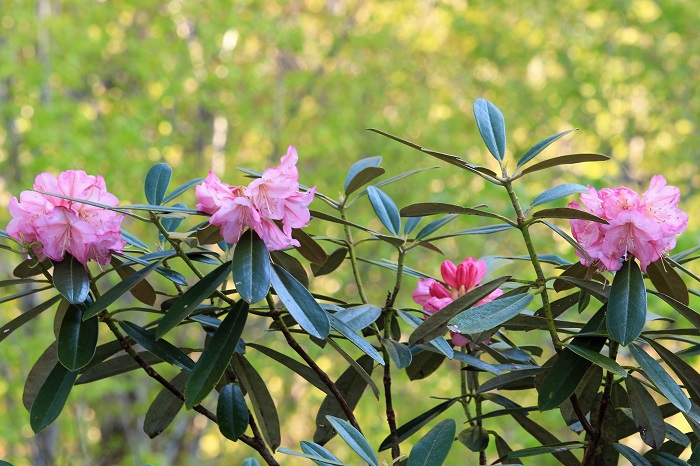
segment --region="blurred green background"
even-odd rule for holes
[[[682,191],[681,207],[690,214],[689,231],[679,241],[678,250],[696,245],[699,175],[696,168],[700,138],[697,130],[700,107],[696,78],[700,69],[699,14],[694,0],[590,0],[510,2],[501,0],[387,1],[57,0],[0,0],[0,205],[30,186],[37,173],[75,169],[104,174],[108,187],[124,204],[145,202],[141,187],[146,170],[155,162],[167,162],[175,169],[175,185],[213,170],[229,184],[247,183],[235,166],[261,170],[275,162],[291,143],[300,151],[300,182],[336,198],[351,164],[362,157],[381,155],[388,175],[432,165],[441,167],[385,188],[400,207],[418,201],[440,201],[471,205],[487,203],[492,210],[508,215],[507,196],[468,174],[364,129],[371,127],[495,168],[479,137],[470,107],[476,98],[486,97],[503,110],[507,126],[509,159],[513,160],[538,141],[563,130],[580,128],[539,157],[587,151],[609,154],[610,163],[560,167],[520,183],[518,194],[525,204],[542,190],[566,181],[598,186],[625,185],[643,191],[652,174],[661,173]],[[4,341],[0,349],[0,458],[20,465],[237,464],[253,453],[242,445],[225,442],[203,417],[188,413],[152,442],[141,431],[142,416],[159,387],[140,373],[76,388],[59,422],[37,438],[33,436],[21,400],[22,384],[31,366],[51,340],[52,323],[49,313]],[[314,410],[323,396],[258,354],[250,357],[267,380],[283,419],[283,447],[294,448],[313,435]],[[402,374],[396,381],[399,425],[437,403],[428,396],[455,396],[459,390],[458,366],[448,365],[438,378],[409,384]],[[525,253],[516,237],[502,234],[492,237],[470,237],[439,243],[448,259]],[[381,403],[368,396],[358,408],[358,417],[375,446],[386,436]],[[312,282],[313,289],[350,297],[353,289],[346,273]],[[387,271],[366,268],[372,299],[380,303],[391,285]],[[576,260],[566,244],[542,230],[540,249]],[[506,421],[495,425],[514,448],[535,444]],[[428,255],[409,258],[408,265],[436,275],[443,257]],[[380,229],[364,197],[351,212],[352,219]],[[284,349],[278,335],[264,333],[266,322],[253,325],[254,339]],[[449,464],[474,464],[477,457],[456,443]],[[20,313],[19,302],[0,307],[0,323]],[[334,439],[328,447],[346,461],[355,461],[341,442]],[[483,218],[455,220],[453,230],[483,225]],[[333,355],[318,359],[335,376],[340,375]],[[337,229],[312,224],[307,231],[319,234],[339,234]],[[19,259],[6,255],[0,269],[6,276]],[[409,307],[413,279],[408,279],[400,303]],[[369,250],[369,256],[392,258],[390,249]],[[447,414],[464,421],[457,404]],[[285,464],[300,464],[299,460],[278,457]]]

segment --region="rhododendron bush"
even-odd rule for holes
[[[0,282],[5,289],[29,284],[30,290],[4,293],[3,304],[37,292],[42,302],[3,325],[0,340],[39,316],[53,314],[57,332],[46,336],[47,349],[28,373],[24,399],[33,431],[39,433],[58,418],[75,384],[93,384],[134,370],[151,379],[154,398],[145,416],[144,432],[151,437],[166,435],[175,416],[203,416],[217,425],[222,437],[251,450],[247,464],[408,464],[515,464],[614,465],[625,459],[636,465],[700,465],[700,376],[690,360],[700,346],[700,318],[691,305],[689,284],[700,280],[691,269],[698,248],[675,252],[677,238],[689,224],[680,190],[655,174],[643,195],[626,186],[606,187],[570,180],[538,194],[531,192],[527,180],[564,165],[607,161],[608,156],[588,153],[548,157],[544,150],[571,130],[542,140],[514,161],[506,151],[506,128],[500,109],[482,98],[474,103],[475,122],[497,170],[375,130],[371,130],[464,172],[501,188],[510,209],[494,212],[480,193],[465,193],[467,206],[430,201],[398,207],[383,187],[406,182],[422,168],[386,177],[380,156],[359,160],[350,166],[341,194],[336,198],[316,191],[312,173],[299,173],[297,163],[305,148],[290,147],[277,166],[243,172],[253,180],[242,184],[243,174],[219,178],[212,171],[171,190],[172,167],[159,162],[145,175],[145,204],[123,205],[109,189],[109,175],[91,175],[79,169],[37,176],[34,186],[9,202],[10,221],[2,235],[2,249],[16,253],[15,275]],[[280,427],[276,401],[248,356],[256,352],[325,394],[325,401],[309,417],[316,426],[314,437],[292,446]],[[430,394],[438,398],[426,413],[397,404],[396,394],[406,389],[405,384],[432,377],[460,380],[459,389]],[[441,239],[492,234],[521,253],[509,258],[497,250],[463,250],[459,257],[443,257]],[[383,438],[367,438],[355,408],[362,397],[370,397],[386,422]],[[393,281],[379,296],[367,290],[367,267],[383,269]],[[353,283],[330,295],[312,280],[327,273],[349,278]],[[290,356],[261,343],[260,324],[288,347]],[[467,230],[449,229],[457,216],[472,216],[483,224]],[[357,456],[341,458],[328,442],[337,435]],[[318,363],[320,353],[343,370],[338,378],[331,377]],[[137,237],[124,230],[140,222],[148,226],[149,236]],[[498,417],[512,419],[514,428],[499,432],[493,424]],[[359,223],[354,215],[363,208],[375,217],[369,226]],[[182,335],[197,335],[197,347],[181,345]],[[391,248],[393,254],[381,258],[378,243]],[[514,449],[527,436],[532,447]]]

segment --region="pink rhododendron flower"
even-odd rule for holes
[[[576,250],[582,264],[589,266],[595,264],[600,271],[608,270],[615,271],[620,269],[625,258],[630,255],[638,259],[642,271],[675,246],[676,236],[686,229],[689,216],[677,207],[680,197],[680,190],[676,187],[667,185],[663,176],[655,175],[650,182],[649,188],[641,197],[634,191],[626,187],[608,188],[597,191],[589,185],[588,192],[581,195],[581,203],[591,213],[609,221],[608,225],[590,221],[575,219],[570,220],[572,234],[586,252],[592,261]],[[581,205],[574,200],[567,207],[584,210]]]
[[[481,260],[476,260],[472,257],[467,257],[458,266],[448,260],[444,261],[441,266],[441,272],[443,280],[448,286],[447,288],[441,283],[433,279],[422,279],[418,281],[417,287],[412,296],[415,302],[423,307],[426,312],[433,314],[445,307],[459,297],[479,286],[487,271],[486,263]],[[453,344],[457,346],[466,346],[470,341],[459,333],[450,332]],[[503,294],[503,290],[497,289],[476,304],[478,305],[490,302]]]
[[[83,264],[93,259],[104,265],[109,264],[112,251],[121,251],[125,244],[120,234],[123,215],[106,209],[70,200],[31,191],[22,191],[19,202],[15,196],[10,200],[9,209],[13,218],[8,224],[7,233],[12,237],[27,244],[40,242],[41,246],[34,245],[33,250],[42,261],[46,256],[55,261],[61,261],[67,252]],[[70,170],[62,173],[57,177],[44,172],[35,178],[34,190],[54,193],[115,207],[119,204],[118,199],[106,190],[105,182],[101,175],[96,176],[88,175],[83,170]]]
[[[225,241],[236,244],[247,227],[253,229],[264,242],[270,251],[285,249],[294,246],[300,246],[299,242],[292,238],[292,229],[305,227],[310,220],[309,206],[315,194],[316,188],[314,187],[305,192],[299,191],[297,163],[298,157],[295,147],[290,146],[286,155],[282,157],[278,166],[266,169],[260,178],[253,181],[246,187],[228,185],[222,182],[211,171],[202,184],[196,187],[197,205],[198,210],[211,214],[210,223],[221,227],[221,233]]]

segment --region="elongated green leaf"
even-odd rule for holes
[[[652,290],[648,290],[648,292],[660,298],[668,304],[675,310],[689,321],[695,328],[700,329],[700,314],[691,308],[684,304],[671,297],[661,293],[656,292]]]
[[[522,449],[508,454],[508,458],[521,458],[553,453],[566,452],[575,449],[583,448],[586,445],[581,442],[577,441],[571,441],[567,442],[561,442],[556,444]]]
[[[369,343],[353,329],[343,322],[338,319],[334,314],[329,316],[331,326],[339,332],[359,348],[366,354],[379,363],[379,364],[384,365],[385,363],[380,353]]]
[[[153,287],[145,280],[141,280],[130,290],[132,295],[138,300],[149,306],[154,306],[156,299],[156,293]],[[112,256],[111,261],[112,266],[117,272],[122,280],[126,280],[130,276],[136,273],[134,269],[128,265],[125,264],[115,256]]]
[[[477,370],[481,371],[488,372],[495,375],[501,375],[504,373],[495,366],[490,364],[483,361],[477,357],[462,353],[457,352],[453,353],[453,358],[470,366]]]
[[[324,264],[320,266],[315,266],[315,264],[312,264],[312,271],[315,277],[325,275],[331,273],[341,266],[345,259],[348,251],[348,248],[342,247],[329,254],[328,258]]]
[[[456,214],[450,214],[438,219],[433,221],[421,229],[416,236],[416,239],[421,239],[425,238],[438,230],[459,216]],[[409,217],[412,218],[422,218],[420,217]]]
[[[646,272],[652,283],[658,292],[671,297],[687,306],[689,303],[689,298],[688,289],[683,280],[670,263],[665,263],[663,258],[662,258],[648,265]]]
[[[312,218],[315,218],[333,223],[350,226],[357,229],[371,233],[375,233],[370,229],[366,227],[348,221],[323,212],[314,210],[310,210],[310,214]]]
[[[231,271],[231,262],[226,262],[215,269],[191,287],[181,296],[177,300],[163,317],[160,322],[155,333],[156,338],[160,338],[190,315],[199,304],[210,296],[227,278]]]
[[[615,361],[610,358],[590,349],[578,346],[574,344],[566,345],[572,351],[582,357],[590,361],[604,369],[617,375],[624,377],[628,375],[625,369]]]
[[[442,413],[455,403],[460,398],[452,398],[439,404],[425,412],[407,422],[397,429],[398,439],[399,443],[401,443],[429,422]],[[391,435],[388,435],[381,443],[378,450],[380,452],[391,448]]]
[[[511,225],[507,224],[499,224],[463,230],[458,231],[443,235],[436,236],[428,239],[430,241],[436,241],[442,239],[459,236],[470,235],[478,235],[491,234],[512,229],[515,228]]]
[[[571,219],[579,219],[591,221],[604,224],[608,224],[607,220],[584,211],[572,208],[562,207],[564,208],[556,208],[544,209],[533,213],[531,217],[538,219],[554,218]]]
[[[114,357],[93,365],[92,363],[82,370],[80,377],[76,382],[76,386],[97,381],[142,368],[130,355],[123,355]],[[148,364],[152,366],[164,362],[159,358],[148,351],[142,351],[137,354]]]
[[[95,302],[91,303],[85,311],[83,316],[83,320],[89,319],[108,307],[127,292],[133,288],[154,270],[161,261],[157,261],[150,264],[127,278],[109,290],[101,296]]]
[[[418,203],[407,206],[401,209],[400,215],[404,217],[409,217],[424,216],[438,214],[460,214],[480,216],[492,218],[497,218],[502,221],[501,217],[493,213],[473,208],[464,207],[456,205],[443,203],[432,202],[428,203]]]
[[[530,206],[531,208],[536,206],[551,202],[558,199],[568,196],[575,193],[587,192],[587,187],[579,184],[562,184],[548,190],[540,194],[533,199]]]
[[[448,329],[454,332],[465,334],[472,334],[482,332],[496,328],[521,312],[530,304],[534,297],[532,294],[526,293],[519,295],[511,296],[495,300],[491,302],[472,307],[452,318],[447,325]]]
[[[304,453],[316,456],[322,458],[327,461],[316,462],[317,466],[325,466],[329,464],[334,464],[328,462],[328,460],[337,462],[342,465],[344,464],[337,458],[327,450],[321,446],[315,443],[306,441],[301,441],[300,444],[301,448]]]
[[[556,157],[538,163],[525,168],[522,172],[523,175],[535,172],[541,170],[561,165],[589,162],[595,162],[606,161],[610,159],[608,156],[599,154],[570,154],[567,155]]]
[[[647,341],[663,360],[676,374],[689,394],[692,401],[699,405],[700,402],[700,374],[689,364],[684,361],[678,356],[664,347],[663,345],[649,338]]]
[[[245,389],[247,394],[250,399],[254,414],[265,441],[274,452],[279,447],[281,440],[279,417],[273,400],[262,378],[250,363],[244,357],[237,353],[235,353],[232,359],[233,368],[240,382]]]
[[[191,371],[195,364],[193,360],[186,354],[182,350],[163,339],[156,339],[153,333],[137,325],[127,321],[121,321],[119,324],[126,334],[130,336],[137,343],[153,354],[157,356],[166,362],[178,366],[187,371]]]
[[[456,431],[456,422],[452,419],[448,419],[439,423],[433,428],[420,440],[416,444],[411,451],[407,464],[407,466],[442,466],[450,450],[453,443]]]
[[[691,466],[686,462],[677,457],[665,452],[652,453],[656,459],[661,466]]]
[[[422,220],[422,217],[412,217],[408,218],[404,226],[404,235],[408,235],[415,230],[415,229],[419,224]]]
[[[483,98],[479,98],[474,102],[473,109],[479,131],[489,151],[499,162],[502,161],[505,155],[506,144],[505,123],[502,113],[494,104]]]
[[[203,181],[205,179],[200,177],[201,178],[195,178],[187,182],[175,189],[169,194],[162,199],[161,203],[166,204],[176,198],[190,188],[195,185]]]
[[[384,169],[380,167],[373,167],[369,166],[371,167],[366,167],[357,173],[350,183],[349,183],[345,189],[345,196],[349,195],[359,189],[366,184],[385,173]]]
[[[147,173],[145,181],[145,195],[148,202],[153,205],[160,205],[163,200],[172,176],[172,168],[165,163],[157,163]]]
[[[444,337],[437,337],[428,344],[438,351],[446,356],[451,359],[454,357],[454,351],[451,345],[446,341]],[[415,316],[408,312],[402,310],[398,310],[398,315],[410,326],[415,329],[424,321],[416,316]]]
[[[242,392],[238,385],[232,384],[227,384],[221,389],[218,400],[216,413],[217,415],[219,429],[223,436],[233,441],[237,441],[238,437],[246,431],[249,422],[248,409]]]
[[[612,445],[616,450],[630,462],[632,466],[652,466],[650,462],[646,459],[639,453],[631,448],[623,444],[616,443]]]
[[[377,320],[381,313],[381,307],[374,305],[369,304],[350,307],[337,312],[334,314],[336,318],[344,323],[353,330],[358,331],[367,327]]]
[[[348,188],[355,177],[361,172],[366,169],[371,167],[374,168],[379,167],[382,160],[382,156],[375,156],[373,157],[364,158],[354,163],[349,170],[344,183],[344,190],[347,196],[348,193]]]
[[[647,298],[646,289],[641,271],[635,260],[629,258],[622,266],[620,270],[616,272],[610,291],[608,302],[607,321],[607,326],[610,337],[624,346],[628,345],[640,335],[646,321],[647,305]]]
[[[675,381],[668,374],[659,363],[650,356],[639,346],[633,343],[629,345],[628,349],[641,368],[649,379],[669,401],[683,413],[689,412],[691,408],[691,402],[683,391]]]
[[[309,281],[307,273],[304,267],[297,258],[283,251],[272,251],[270,255],[272,262],[276,263],[286,270],[304,286],[308,289]],[[312,263],[312,269],[319,266]],[[235,278],[235,271],[234,276]],[[268,288],[269,290],[269,283]]]
[[[457,439],[470,450],[473,452],[477,452],[485,450],[488,446],[489,440],[488,432],[481,425],[475,425],[467,428],[460,432]]]
[[[339,460],[330,459],[324,456],[318,456],[314,454],[302,453],[296,452],[296,451],[284,448],[279,448],[278,451],[280,453],[287,454],[293,456],[301,457],[309,459],[313,461],[318,465],[319,464],[323,466],[328,465],[334,465],[345,466],[345,464]]]
[[[537,367],[535,368],[527,368],[503,374],[489,379],[479,386],[477,393],[485,393],[491,390],[500,388],[512,384],[513,382],[520,381],[524,379],[530,379],[534,380],[535,376],[546,371],[548,369]]]
[[[504,439],[496,433],[494,431],[493,433],[496,447],[499,459],[503,459],[501,464],[523,464],[517,459],[508,459],[507,456],[513,451]]]
[[[664,419],[660,410],[656,402],[640,382],[633,377],[628,377],[625,381],[631,410],[637,427],[644,442],[652,448],[657,449],[661,447],[666,435]]]
[[[80,305],[75,305],[71,304],[67,308],[62,320],[58,337],[58,346],[57,351],[59,360],[68,370],[75,371],[85,366],[90,362],[94,355],[98,340],[99,326],[98,320],[96,317],[85,320],[82,319],[84,306]]]
[[[413,354],[411,364],[406,369],[406,373],[410,381],[411,380],[420,380],[426,378],[437,370],[446,358],[444,354],[430,351],[422,351]]]
[[[531,160],[539,154],[546,148],[551,144],[562,137],[578,129],[572,129],[557,134],[543,140],[536,144],[523,155],[520,159],[517,164],[517,169]]]
[[[163,388],[158,394],[147,410],[144,420],[143,427],[144,432],[152,439],[159,435],[169,426],[181,409],[184,404],[184,400],[176,396],[168,388]],[[169,382],[181,392],[184,390],[189,373],[187,372],[181,372]]]
[[[376,187],[370,186],[367,189],[368,197],[375,213],[384,226],[394,235],[398,235],[401,227],[401,222],[399,212],[394,201],[385,193]]]
[[[511,277],[507,276],[498,278],[480,286],[458,298],[436,313],[429,317],[415,329],[409,338],[409,345],[413,346],[419,344],[431,341],[433,339],[446,333],[447,329],[447,323],[454,317],[466,309],[472,306],[488,295],[508,280]]]
[[[231,357],[235,350],[245,325],[248,314],[248,303],[240,299],[219,326],[192,369],[185,391],[185,405],[188,410],[198,404],[211,392],[223,375],[230,362]]]
[[[307,289],[302,285],[288,272],[277,264],[273,264],[271,276],[272,285],[276,293],[289,312],[301,327],[311,335],[321,339],[325,338],[330,332],[330,323],[328,314],[320,307],[318,303]]]
[[[56,289],[72,304],[79,304],[83,302],[87,299],[89,292],[89,281],[85,266],[71,255],[67,253],[62,261],[54,263],[54,267],[53,282]]]
[[[260,466],[260,463],[254,458],[246,458],[241,465],[242,466]]]
[[[383,338],[382,343],[390,357],[398,369],[402,369],[407,367],[411,364],[412,358],[411,350],[404,344],[400,343],[388,338]]]
[[[375,453],[370,445],[361,433],[345,420],[333,416],[327,415],[327,419],[338,434],[361,458],[372,466],[379,466],[379,463]]]
[[[234,282],[239,295],[250,304],[256,303],[264,299],[269,290],[271,281],[270,274],[270,256],[264,242],[258,236],[252,229],[248,229],[241,237],[235,248],[232,264]]]
[[[61,300],[61,295],[56,295],[48,300],[30,309],[4,325],[0,329],[0,342],[1,342],[16,330],[26,323],[32,320]]]
[[[547,429],[546,429],[529,418],[521,414],[514,414],[513,418],[525,430],[536,439],[544,446],[561,446],[563,443]],[[567,449],[556,448],[547,452],[552,454],[557,460],[566,466],[580,466],[580,461]]]
[[[57,363],[50,372],[42,386],[38,391],[34,400],[31,406],[30,417],[30,425],[35,434],[37,434],[42,431],[52,423],[60,414],[65,404],[78,375],[78,371],[71,371],[67,369],[61,364]]]
[[[268,347],[254,343],[246,342],[246,348],[253,348],[257,350],[283,365],[328,395],[332,395],[331,391],[323,382],[316,372],[306,365],[290,357],[276,351]]]

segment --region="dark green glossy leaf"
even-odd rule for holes
[[[627,377],[625,381],[630,405],[634,420],[643,441],[652,448],[657,449],[661,447],[666,435],[664,419],[660,410],[656,402],[640,382],[633,377]]]
[[[67,308],[62,320],[58,337],[58,345],[57,352],[59,360],[68,370],[75,371],[87,365],[94,356],[98,340],[99,326],[97,316],[86,320],[82,319],[84,306],[80,305],[75,305],[71,304]]]
[[[506,144],[505,123],[502,113],[494,104],[483,98],[478,98],[473,105],[473,109],[479,131],[490,153],[501,163],[505,155]]]
[[[78,371],[71,371],[67,369],[61,364],[57,363],[50,372],[42,386],[38,391],[34,400],[31,406],[30,417],[30,425],[35,434],[37,434],[42,431],[52,423],[60,414],[65,404],[78,375]]]
[[[121,321],[119,324],[126,334],[130,336],[133,340],[144,348],[164,361],[178,366],[187,371],[191,371],[195,364],[193,360],[186,354],[182,350],[163,339],[156,339],[153,333],[137,325],[127,321]]]
[[[327,260],[323,265],[314,267],[316,265],[312,263],[312,271],[315,276],[320,276],[325,275],[331,273],[341,266],[344,261],[348,251],[348,248],[342,247],[336,250],[329,255]]]
[[[608,224],[607,220],[584,211],[572,208],[563,207],[561,208],[556,208],[544,209],[533,213],[531,217],[538,219],[556,218],[567,219],[578,219],[591,221],[604,224]]]
[[[504,439],[497,434],[498,433],[493,432],[494,438],[499,459],[502,459],[501,464],[523,464],[517,459],[508,459],[507,456],[513,451]]]
[[[101,296],[94,302],[89,305],[83,316],[84,321],[104,310],[127,292],[136,286],[158,266],[159,261],[156,261],[138,271],[116,285]]]
[[[169,194],[162,199],[161,204],[166,204],[176,198],[190,188],[195,185],[205,180],[203,178],[195,178],[190,180],[182,185],[175,189]]]
[[[272,285],[277,295],[295,320],[306,331],[310,334],[320,339],[325,338],[330,332],[330,323],[328,314],[321,308],[309,291],[288,272],[277,264],[273,264],[271,276]]]
[[[156,299],[156,293],[153,287],[145,280],[140,280],[130,291],[132,295],[141,302],[149,306],[154,306]],[[132,275],[137,273],[135,269],[125,264],[115,256],[112,256],[111,261],[111,265],[117,272],[122,280],[125,280]]]
[[[647,298],[646,289],[641,271],[635,260],[631,259],[626,261],[616,273],[609,293],[607,316],[607,327],[610,337],[624,346],[628,345],[640,335],[646,321],[647,305]]]
[[[407,422],[397,429],[398,438],[399,444],[416,432],[425,425],[442,413],[460,399],[458,398],[452,398],[439,404]],[[391,448],[391,435],[385,438],[381,443],[378,450],[380,452]]]
[[[438,337],[429,342],[429,346],[432,346],[433,348],[451,359],[454,357],[454,351],[451,345],[446,341],[444,337]],[[398,315],[410,326],[415,329],[423,322],[423,319],[403,310],[399,310]]]
[[[665,263],[663,258],[662,258],[648,265],[646,272],[652,283],[658,292],[671,297],[686,306],[689,304],[689,297],[688,288],[681,277],[669,263]]]
[[[485,393],[491,390],[501,388],[511,384],[511,383],[525,379],[534,379],[535,376],[546,371],[546,369],[537,367],[538,368],[528,368],[507,373],[489,379],[479,386],[477,393]]]
[[[372,379],[370,375],[374,365],[370,366],[370,371],[365,370],[364,366],[358,362],[366,359],[371,360],[373,359],[365,354],[360,357],[357,361],[344,350],[342,348],[332,337],[328,337],[325,341],[333,347],[333,349],[341,355],[357,373],[371,389],[376,399],[379,399],[379,389],[376,384]],[[372,362],[367,364],[373,364]]]
[[[458,217],[458,214],[450,214],[438,219],[431,222],[420,230],[416,236],[416,239],[421,239],[425,238],[438,230],[453,220]],[[409,222],[411,218],[423,218],[421,217],[409,217]]]
[[[233,441],[237,441],[238,437],[246,431],[249,419],[247,406],[242,392],[238,385],[232,384],[227,384],[220,390],[216,412],[219,429],[223,436]]]
[[[147,410],[144,420],[143,427],[144,432],[152,439],[164,431],[172,422],[181,409],[184,404],[184,400],[176,396],[168,388],[163,388],[158,394]],[[187,372],[181,372],[169,381],[181,394],[184,389],[189,373]]]
[[[172,168],[165,163],[157,163],[148,172],[145,179],[145,195],[149,204],[156,205],[160,205],[163,201],[166,192],[172,176]]]
[[[212,271],[196,283],[178,298],[161,320],[156,330],[156,338],[160,338],[187,318],[196,308],[199,304],[212,295],[227,278],[231,272],[231,262],[226,262]]]
[[[364,168],[355,175],[349,184],[345,187],[345,195],[347,196],[359,189],[376,178],[383,175],[386,171],[380,167],[374,167],[370,166]]]
[[[313,264],[321,265],[325,263],[328,258],[322,247],[310,236],[301,229],[292,229],[292,238],[297,240],[301,245],[295,249],[306,259]]]
[[[328,465],[334,465],[345,466],[345,464],[339,460],[330,459],[324,456],[318,456],[314,454],[300,453],[293,450],[288,449],[284,448],[279,448],[277,452],[293,456],[306,458],[314,461],[317,465],[319,464],[323,466]]]
[[[48,271],[54,266],[50,259],[46,259],[42,262],[38,262],[34,259],[30,258],[17,265],[13,271],[13,276],[22,279],[33,277],[44,273],[44,271]]]
[[[517,164],[517,168],[522,166],[531,160],[539,154],[546,148],[551,144],[562,137],[578,129],[573,129],[562,132],[550,137],[543,140],[536,144],[523,155],[520,159]]]
[[[632,466],[652,466],[650,462],[643,457],[642,455],[631,448],[623,444],[615,443],[613,446],[616,450],[630,462]]]
[[[686,462],[677,457],[665,452],[652,453],[656,459],[661,466],[691,466]]]
[[[250,399],[255,417],[264,439],[269,446],[274,451],[279,447],[281,440],[279,417],[273,400],[262,378],[254,368],[242,355],[235,353],[232,358],[232,362],[235,373]]]
[[[57,354],[57,344],[55,341],[46,348],[31,368],[28,375],[23,388],[22,398],[22,402],[27,412],[31,412],[31,407],[38,392],[45,383],[48,376],[57,364],[59,365]]]
[[[271,251],[270,256],[273,262],[279,265],[286,270],[304,286],[308,289],[309,281],[307,273],[300,261],[293,256],[283,251]],[[312,264],[312,269],[319,266]]]
[[[382,343],[394,364],[399,370],[407,367],[411,364],[412,358],[411,350],[404,344],[400,343],[388,338],[383,338]]]
[[[336,318],[344,323],[353,330],[359,331],[367,327],[376,321],[381,314],[382,308],[376,305],[366,304],[367,305],[354,306],[339,311],[334,314]]]
[[[254,458],[246,458],[241,465],[242,466],[260,466],[260,463]]]
[[[135,370],[142,369],[141,365],[137,362],[129,355],[124,355],[111,358],[94,365],[92,363],[81,371],[80,378],[76,381],[76,385],[89,383],[101,380]],[[137,352],[143,361],[152,366],[164,362],[160,358],[147,351]]]
[[[482,332],[496,328],[505,322],[514,317],[524,310],[530,303],[533,299],[534,295],[527,293],[498,299],[491,302],[472,307],[452,318],[447,325],[448,329],[454,332],[465,334],[473,334]]]
[[[430,341],[436,337],[441,336],[447,332],[447,323],[454,317],[475,304],[488,295],[508,280],[510,277],[506,276],[491,281],[480,286],[458,298],[436,313],[429,317],[415,329],[409,338],[409,345],[413,346]]]
[[[523,175],[549,168],[562,165],[589,162],[595,162],[606,161],[610,159],[608,156],[599,154],[571,154],[567,155],[556,157],[538,163],[526,168],[522,172]]]
[[[349,423],[342,419],[328,415],[326,417],[328,421],[338,434],[352,449],[361,458],[372,466],[379,466],[378,460],[372,448],[362,434]]]
[[[700,466],[700,443],[693,448],[693,451],[688,461],[688,463],[692,466]]]
[[[240,299],[219,326],[192,369],[184,394],[186,408],[190,409],[201,402],[214,388],[221,378],[229,364],[245,325],[248,314],[248,303]]]
[[[426,378],[437,370],[446,358],[444,354],[427,351],[421,351],[420,353],[414,354],[410,365],[406,369],[406,373],[410,381],[411,380],[420,380]]]
[[[312,218],[315,218],[333,223],[349,226],[356,228],[360,230],[368,232],[373,233],[373,231],[366,227],[348,221],[323,212],[310,209],[310,214]]]
[[[343,463],[337,458],[327,450],[321,446],[315,443],[306,441],[301,441],[300,445],[303,452],[309,454],[328,460],[338,462],[342,465]],[[316,461],[317,466],[325,466],[332,463],[324,462],[320,462]]]
[[[542,444],[546,447],[551,446],[563,446],[562,442],[548,430],[529,418],[521,414],[514,414],[513,418],[525,430]],[[563,450],[556,448],[551,451],[549,451],[558,461],[566,466],[580,466],[580,461],[567,449]],[[582,445],[578,442],[574,442],[580,445]],[[574,443],[569,444],[573,446]]]
[[[258,236],[252,229],[248,229],[241,237],[236,245],[232,262],[233,276],[236,288],[241,298],[251,304],[256,303],[264,299],[270,289],[270,256],[264,242]]]
[[[566,346],[567,348],[582,357],[590,361],[606,370],[622,377],[627,377],[627,371],[619,364],[610,358],[590,349],[571,344]]]
[[[545,454],[567,452],[571,450],[583,448],[585,445],[578,441],[572,441],[568,442],[561,442],[557,444],[522,449],[508,454],[508,458],[519,458],[535,456]]]
[[[541,220],[541,222],[551,229],[566,241],[580,253],[583,255],[581,256],[588,258],[592,263],[592,260],[585,250],[579,245],[577,241],[573,239],[573,238],[558,227],[550,222],[545,220]]]
[[[429,239],[431,241],[436,241],[442,239],[459,236],[470,235],[476,235],[491,234],[512,229],[515,227],[507,224],[499,224],[463,230],[458,231],[443,235],[436,236]]]
[[[56,289],[72,304],[79,304],[83,302],[87,299],[89,292],[89,281],[85,266],[67,252],[62,261],[54,263],[53,283]]]
[[[453,354],[453,358],[477,370],[481,371],[488,372],[495,375],[501,375],[504,373],[495,366],[490,364],[483,361],[477,357],[467,354],[456,352]]]
[[[434,427],[422,438],[418,441],[412,449],[409,458],[407,462],[407,466],[442,466],[450,450],[453,443],[456,431],[456,422],[452,419],[448,419],[441,422]]]
[[[648,292],[660,298],[668,304],[680,314],[688,320],[695,328],[700,329],[700,314],[691,308],[684,304],[667,295],[649,290]]]
[[[382,160],[382,156],[376,156],[372,157],[364,158],[354,163],[349,170],[344,183],[344,190],[348,195],[348,188],[355,177],[361,172],[366,169],[371,167],[374,168],[379,167]]]
[[[254,343],[246,342],[246,348],[250,347],[255,349],[283,365],[306,380],[320,390],[329,395],[333,395],[329,388],[325,385],[317,373],[308,366],[290,357],[276,351],[268,347]]]
[[[497,215],[487,211],[450,204],[433,202],[428,203],[418,203],[407,206],[401,209],[400,214],[404,217],[411,217],[424,216],[438,214],[462,214],[479,216],[502,219]]]
[[[647,377],[671,403],[684,413],[688,413],[691,409],[691,402],[683,391],[675,381],[668,374],[659,363],[650,356],[639,346],[633,343],[629,345],[628,349]]]
[[[378,351],[352,328],[340,320],[334,315],[329,315],[330,322],[331,326],[339,332],[364,352],[380,364],[384,365],[384,360]]]
[[[385,193],[376,187],[370,186],[367,189],[368,197],[375,213],[384,226],[394,235],[398,235],[401,227],[401,222],[399,212],[394,201]]]
[[[419,225],[422,220],[422,217],[412,217],[408,218],[404,226],[404,235],[408,235],[415,230],[415,228]]]
[[[473,452],[485,451],[489,443],[489,439],[488,432],[481,425],[474,425],[465,429],[459,433],[457,439],[470,450]]]
[[[661,344],[651,339],[647,339],[648,342],[661,358],[675,373],[681,381],[684,387],[687,391],[692,401],[699,405],[700,402],[700,376],[695,368],[681,359],[680,357],[667,349]]]
[[[61,300],[61,295],[56,295],[48,300],[24,312],[12,320],[1,327],[0,328],[0,342],[1,342],[16,330],[26,323],[32,320]]]
[[[587,192],[587,187],[579,184],[562,184],[548,190],[535,197],[530,205],[531,208],[540,205],[577,193]]]

